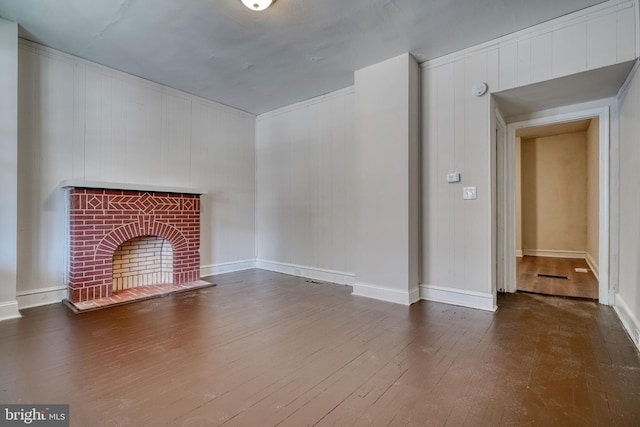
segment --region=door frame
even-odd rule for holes
[[[548,125],[591,118],[599,118],[599,250],[598,259],[599,303],[610,306],[613,302],[610,296],[609,286],[610,268],[609,258],[610,220],[610,105],[534,118],[506,124],[506,137],[502,145],[497,137],[497,188],[496,208],[497,218],[497,277],[498,281],[497,288],[509,292],[516,292],[516,229],[515,206],[515,152],[516,130],[524,128]],[[500,114],[496,111],[496,122],[501,119]],[[495,127],[501,127],[498,122]]]

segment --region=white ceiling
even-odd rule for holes
[[[547,81],[514,88],[492,94],[507,122],[518,121],[518,117],[540,111],[612,97],[616,96],[634,66],[635,60],[600,68]]]
[[[190,93],[256,114],[261,113],[352,85],[354,71],[406,52],[411,52],[420,62],[465,48],[601,2],[597,0],[279,0],[264,12],[254,12],[245,8],[239,0],[0,0],[0,16],[20,24],[20,35],[35,42]]]

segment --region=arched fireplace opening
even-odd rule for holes
[[[162,237],[152,235],[136,237],[126,241],[117,247],[113,255],[113,292],[145,286],[161,284],[173,284],[173,249],[171,243]]]

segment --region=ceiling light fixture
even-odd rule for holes
[[[264,10],[270,6],[273,2],[275,0],[241,0],[244,5],[248,8],[255,11],[260,11]]]

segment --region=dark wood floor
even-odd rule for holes
[[[300,278],[258,270],[216,276],[218,286],[75,316],[60,304],[26,310],[22,319],[0,322],[0,401],[4,403],[70,403],[73,426],[302,426],[306,425],[455,426],[638,426],[640,421],[640,357],[611,308],[588,301],[523,294],[502,295],[495,313],[423,301],[408,307],[350,295],[351,288],[332,284],[311,284]]]
[[[588,273],[575,272],[575,268],[590,268],[584,259],[556,258],[548,257],[526,256],[516,258],[516,281],[518,290],[543,294],[593,299],[598,300],[599,296],[598,281],[590,269]],[[567,277],[567,279],[538,276],[538,274],[542,274]]]

